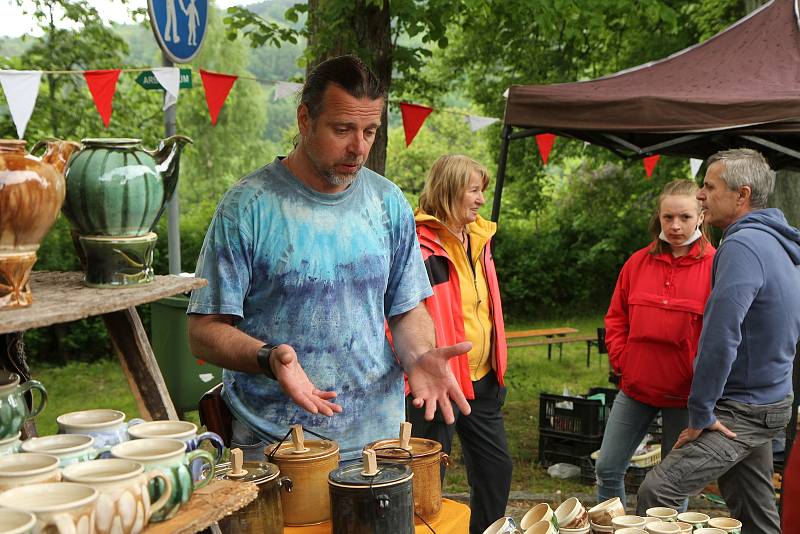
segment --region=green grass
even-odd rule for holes
[[[506,377],[508,392],[504,413],[507,433],[514,465],[512,490],[534,493],[550,493],[559,489],[566,493],[590,493],[594,491],[591,487],[580,484],[575,480],[552,479],[538,463],[538,440],[539,394],[543,392],[561,394],[566,386],[573,394],[585,393],[591,386],[609,387],[607,380],[607,358],[604,354],[599,361],[596,347],[592,348],[592,365],[587,369],[585,361],[586,343],[565,344],[560,362],[557,348],[553,346],[553,360],[547,361],[547,346],[518,348],[509,350],[509,365]],[[48,391],[48,405],[36,419],[37,428],[40,435],[57,433],[56,416],[66,412],[95,408],[110,408],[122,411],[130,418],[140,416],[117,359],[111,359],[92,364],[72,363],[63,367],[46,367],[34,370],[34,378],[41,381]],[[579,329],[579,334],[592,334],[602,323],[602,315],[571,319],[508,324],[507,329],[511,330],[567,326]],[[457,437],[444,486],[444,492],[456,493],[468,491],[465,469],[461,461]],[[183,415],[185,419],[199,424],[196,410]]]

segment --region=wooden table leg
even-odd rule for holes
[[[143,418],[152,420],[169,419],[178,420],[177,414],[147,336],[135,307],[131,307],[124,310],[103,315],[103,319],[117,351],[124,372]]]

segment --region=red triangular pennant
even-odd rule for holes
[[[433,110],[433,108],[409,103],[399,103],[401,111],[406,142],[406,146],[410,145],[428,116]]]
[[[557,135],[547,133],[543,134],[539,134],[535,136],[536,142],[544,165],[547,165],[549,154],[551,152],[556,136]]]
[[[212,124],[215,125],[220,111],[231,89],[238,77],[234,75],[223,74],[207,71],[200,69],[201,77],[205,92],[205,96]]]
[[[112,112],[112,101],[116,90],[116,86],[121,69],[115,69],[113,70],[101,70],[85,71],[83,75],[91,93],[98,112],[100,115],[105,127],[108,128]]]
[[[654,155],[643,158],[643,163],[646,173],[647,177],[650,178],[659,159],[660,159],[660,155]]]

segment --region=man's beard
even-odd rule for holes
[[[336,173],[333,168],[327,169],[318,169],[315,163],[314,165],[317,171],[329,185],[336,186],[349,186],[355,179],[362,166],[359,166],[357,171],[351,174],[344,174]]]

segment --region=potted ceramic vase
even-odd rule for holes
[[[179,174],[179,162],[182,148],[191,141],[188,137],[176,135],[162,141],[156,150],[146,150],[138,139],[83,139],[82,149],[70,159],[66,174],[66,197],[62,209],[77,235],[79,250],[85,270],[85,284],[94,287],[115,287],[147,283],[154,279],[152,263],[157,236],[153,231],[176,187]]]
[[[64,169],[70,155],[80,146],[75,142],[56,140],[41,141],[35,145],[32,152],[43,146],[47,147],[42,159],[25,152],[25,140],[0,140],[0,309],[30,306],[32,302],[29,280],[31,271],[36,259],[36,253],[42,240],[54,222],[61,208],[65,193]]]

